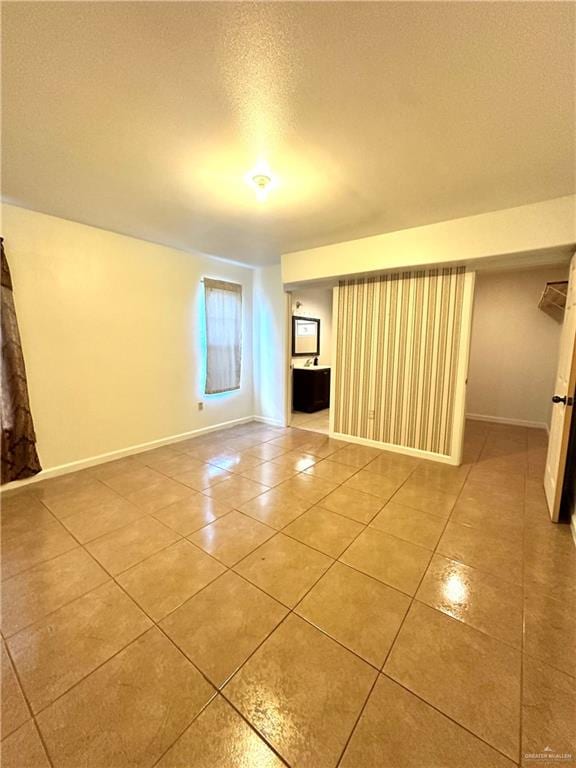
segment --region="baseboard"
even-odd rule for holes
[[[517,419],[512,419],[504,417],[482,415],[480,414],[466,413],[466,419],[484,422],[489,422],[514,426],[518,426],[528,428],[532,428],[543,429],[548,431],[549,427],[545,422],[535,422]]]
[[[353,436],[347,434],[335,432],[329,432],[328,437],[371,447],[424,459],[451,465],[458,465],[454,458],[450,456],[431,452],[419,449],[396,445],[365,438]]]
[[[279,427],[285,427],[284,421],[280,419],[276,419],[269,417],[254,415],[253,420],[266,424],[270,426]]]
[[[215,431],[256,420],[260,421],[264,417],[249,416],[224,422],[183,433],[136,445],[87,458],[43,470],[33,477],[20,481],[16,481],[3,485],[0,489],[0,495],[38,482],[84,469],[114,460],[137,454],[149,450],[203,435]]]

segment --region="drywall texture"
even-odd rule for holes
[[[4,204],[2,230],[13,278],[16,309],[21,333],[32,407],[43,468],[47,469],[252,415],[253,411],[252,320],[252,270],[217,260],[184,252]],[[236,392],[204,397],[204,368],[203,293],[201,280],[205,275],[243,284],[243,354],[241,388]],[[204,411],[198,411],[199,400],[204,400]]]
[[[341,282],[338,293],[337,326],[337,357],[335,371],[334,431],[341,433],[444,455],[451,455],[465,272],[462,267],[387,275]]]
[[[521,271],[478,273],[476,282],[467,401],[467,414],[498,419],[516,421],[539,426],[549,425],[551,402],[556,372],[561,325],[537,308],[546,282],[567,279],[568,268],[548,268]]]
[[[316,318],[320,319],[320,351],[319,360],[320,364],[331,365],[332,329],[332,289],[319,289],[300,289],[292,293],[292,314],[298,316]],[[302,365],[306,358],[293,358],[294,365]],[[297,302],[301,303],[300,307],[295,306]]]
[[[285,416],[287,335],[287,296],[283,290],[279,264],[274,266],[259,268],[254,271],[254,398],[255,414],[273,424],[284,425],[286,420]]]

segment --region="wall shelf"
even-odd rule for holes
[[[553,282],[547,282],[544,290],[538,305],[539,308],[555,320],[561,323],[563,320],[568,287],[568,281],[557,281]]]

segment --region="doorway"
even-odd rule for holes
[[[332,335],[333,291],[331,287],[302,287],[292,291],[291,296],[290,372],[291,396],[290,426],[327,435],[329,434],[330,414],[330,384],[332,373]]]

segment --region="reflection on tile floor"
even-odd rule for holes
[[[328,435],[329,429],[329,408],[312,413],[299,412],[294,411],[291,416],[291,426],[294,428],[313,431]]]
[[[2,498],[2,755],[4,768],[217,768],[255,768],[281,766],[368,768],[500,768],[535,765],[528,756],[551,750],[576,757],[573,740],[576,705],[576,554],[568,527],[549,524],[541,483],[546,449],[546,435],[536,430],[469,422],[463,467],[454,468],[333,440],[304,428],[279,429],[251,423],[36,484]]]

